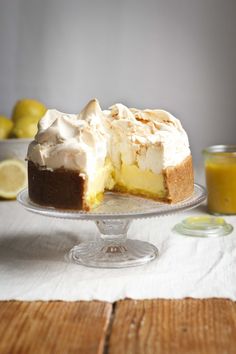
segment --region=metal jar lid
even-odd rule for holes
[[[221,153],[236,153],[236,145],[213,145],[208,147],[203,150],[203,153]]]

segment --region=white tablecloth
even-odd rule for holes
[[[94,269],[68,263],[64,260],[64,256],[67,251],[80,241],[95,238],[98,232],[94,223],[85,221],[62,220],[31,214],[16,202],[0,202],[0,300],[16,299],[21,300],[104,300],[112,302],[124,298],[142,299],[159,298],[178,298],[191,297],[195,298],[222,297],[236,300],[236,230],[229,236],[209,239],[184,237],[171,232],[172,227],[186,216],[205,213],[205,207],[203,206],[185,213],[150,219],[133,221],[129,233],[129,237],[149,241],[157,246],[160,252],[160,258],[144,266],[124,269]],[[227,221],[236,226],[236,217],[226,217]]]

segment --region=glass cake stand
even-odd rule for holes
[[[201,186],[195,183],[193,196],[183,201],[173,205],[156,202],[148,199],[122,194],[107,192],[101,205],[92,211],[88,212],[56,209],[52,207],[43,207],[32,202],[29,198],[27,188],[20,192],[17,198],[18,202],[24,206],[28,211],[45,216],[60,218],[79,220],[94,220],[100,232],[100,236],[94,241],[89,241],[83,242],[73,247],[67,256],[70,261],[87,266],[101,268],[118,268],[136,266],[144,264],[154,259],[158,256],[158,249],[153,245],[145,241],[127,239],[127,232],[131,222],[134,219],[155,217],[167,215],[193,208],[201,204],[206,199],[206,190]]]

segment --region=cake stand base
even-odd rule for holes
[[[73,247],[71,251],[66,255],[66,259],[74,263],[86,266],[100,268],[121,268],[142,265],[155,259],[159,256],[157,248],[153,245],[147,242],[127,239],[127,231],[132,220],[137,219],[143,219],[171,214],[193,208],[201,204],[206,198],[206,190],[201,186],[195,183],[193,195],[187,199],[174,205],[156,202],[152,200],[129,195],[109,192],[105,193],[104,199],[100,206],[89,212],[74,210],[62,210],[51,207],[43,207],[31,201],[28,195],[28,189],[22,191],[18,194],[17,199],[28,211],[41,215],[65,219],[78,220],[93,220],[98,228],[100,235],[96,241],[90,241],[81,243]]]
[[[128,240],[121,244],[109,243],[102,241],[98,241],[84,242],[72,248],[67,257],[68,260],[82,265],[90,267],[103,268],[117,268],[130,267],[142,265],[156,258],[158,254],[157,248],[153,245],[146,242],[141,241],[137,240]]]
[[[156,258],[158,254],[157,248],[152,244],[138,240],[133,240],[127,239],[127,232],[130,222],[127,220],[109,220],[103,221],[95,221],[100,233],[100,237],[95,241],[82,242],[82,243],[73,247],[67,256],[67,260],[86,266],[100,268],[119,268],[137,266],[142,265]]]

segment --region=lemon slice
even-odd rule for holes
[[[26,167],[23,162],[20,161],[15,159],[9,159],[0,162],[0,197],[6,199],[15,199],[17,195],[22,189],[26,187],[27,183],[27,174]]]

